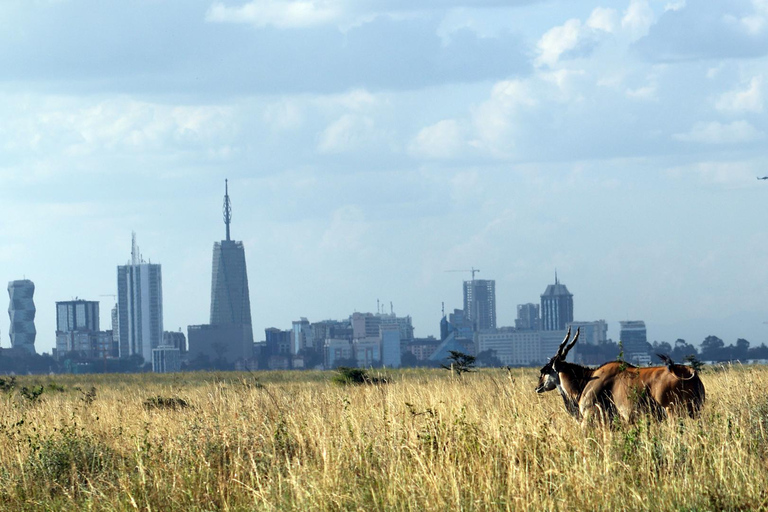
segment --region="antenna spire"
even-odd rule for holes
[[[230,226],[232,217],[232,213],[231,204],[228,194],[228,181],[229,180],[225,179],[225,194],[223,208],[223,212],[224,220],[226,228],[226,241],[230,241]]]

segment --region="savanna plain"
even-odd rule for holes
[[[768,367],[730,366],[702,370],[708,398],[700,418],[671,418],[660,423],[645,417],[634,423],[584,426],[568,415],[557,392],[536,395],[537,369],[489,369],[457,376],[443,370],[370,371],[380,382],[360,385],[334,383],[334,372],[196,373],[161,375],[21,376],[0,381],[0,510],[368,510],[768,510]]]

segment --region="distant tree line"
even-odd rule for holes
[[[756,347],[750,347],[750,342],[742,338],[737,339],[736,343],[726,346],[724,341],[716,336],[710,335],[703,340],[700,349],[682,339],[678,339],[672,344],[664,341],[647,344],[647,353],[652,355],[652,360],[659,361],[655,354],[664,354],[679,362],[683,362],[691,356],[703,361],[723,362],[768,359],[768,347],[764,343]],[[579,359],[585,364],[593,365],[617,359],[621,351],[619,344],[610,340],[604,343],[596,345],[583,344],[578,347]]]

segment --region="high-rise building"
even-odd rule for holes
[[[650,346],[647,341],[647,335],[645,321],[620,321],[620,340],[622,344],[625,359],[636,364],[646,364],[650,362],[650,356],[649,352]]]
[[[569,323],[569,326],[574,333],[578,328],[580,331],[580,344],[599,345],[607,341],[607,330],[608,328],[606,320],[599,320],[590,322],[576,321]]]
[[[469,281],[464,281],[464,313],[466,317],[472,324],[475,331],[484,331],[496,328],[496,313],[495,280],[473,280]]]
[[[189,326],[188,331],[189,357],[207,356],[213,360],[223,360],[230,364],[252,360],[254,343],[245,255],[243,242],[231,240],[230,230],[232,215],[232,210],[228,192],[228,183],[225,179],[225,192],[223,212],[226,231],[226,239],[214,243],[213,252],[210,321],[209,325]]]
[[[128,264],[117,267],[119,347],[119,357],[125,358],[135,355],[143,357],[146,364],[152,363],[152,350],[162,344],[163,334],[162,274],[160,264],[145,263],[139,252],[134,232],[132,239],[132,249],[131,260]]]
[[[515,323],[516,329],[521,330],[536,331],[540,330],[540,304],[527,303],[529,304],[522,304],[517,306],[517,317]]]
[[[57,321],[56,338],[56,349],[55,354],[57,358],[61,358],[74,351],[83,357],[94,357],[107,355],[111,355],[112,343],[108,340],[105,348],[104,334],[100,335],[99,330],[99,302],[75,299],[71,301],[62,301],[56,302],[56,317]],[[111,330],[106,337],[111,338]]]
[[[62,332],[68,332],[82,330],[99,331],[99,301],[89,301],[76,299],[72,301],[60,301],[56,303],[57,331]]]
[[[226,239],[214,243],[213,254],[210,325],[234,324],[252,326],[248,282],[244,248],[242,242],[231,240],[230,235],[231,213],[231,205],[228,194],[228,185],[225,185],[224,216],[226,231]],[[250,340],[253,336],[251,331]]]
[[[547,331],[564,331],[568,323],[573,322],[574,315],[573,300],[573,295],[570,293],[565,285],[560,283],[556,274],[554,284],[547,286],[546,290],[541,296],[541,308],[542,330]]]
[[[8,310],[10,321],[10,328],[9,332],[11,341],[11,347],[23,349],[33,354],[36,353],[34,344],[36,337],[36,330],[34,322],[35,318],[36,310],[33,299],[35,288],[34,283],[30,279],[19,280],[8,282],[8,290],[10,302]]]

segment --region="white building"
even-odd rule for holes
[[[134,355],[141,355],[147,364],[152,361],[152,350],[162,344],[163,335],[162,277],[160,264],[145,263],[139,254],[134,233],[133,238],[131,263],[117,267],[119,346],[119,354],[122,359]]]
[[[571,322],[567,325],[572,328],[572,332],[575,333],[577,329],[580,329],[580,339],[579,343],[594,345],[598,345],[606,342],[608,338],[607,336],[608,326],[606,320],[596,320],[598,321],[587,322],[577,321]]]
[[[352,342],[347,339],[341,339],[327,338],[324,345],[325,353],[325,368],[336,368],[338,360],[350,360],[353,356],[353,351]]]
[[[495,357],[499,359],[502,364],[510,366],[524,366],[541,363],[544,359],[542,352],[542,331],[521,331],[509,329],[500,329],[494,332],[476,333],[476,344],[478,353],[493,349]]]

